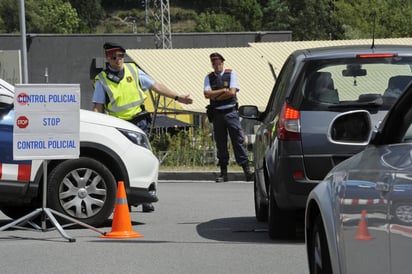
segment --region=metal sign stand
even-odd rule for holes
[[[47,201],[47,160],[43,160],[43,194],[42,207],[36,209],[32,212],[4,226],[0,227],[0,231],[3,231],[9,228],[14,227],[28,230],[29,228],[18,226],[21,225],[29,224],[36,230],[40,230],[44,232],[53,230],[57,229],[61,236],[66,239],[70,242],[75,242],[76,240],[65,232],[63,228],[58,222],[54,216],[55,215],[74,223],[84,227],[88,228],[97,232],[103,235],[107,233],[87,224],[65,215],[59,212],[52,209],[46,207]],[[31,221],[40,215],[41,217],[41,227]],[[47,228],[46,223],[47,218],[54,226],[54,228]]]

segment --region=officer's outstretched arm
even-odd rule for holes
[[[155,82],[150,88],[159,94],[169,98],[177,100],[179,102],[187,104],[191,104],[193,100],[190,97],[190,95],[179,95],[171,90],[163,84]]]

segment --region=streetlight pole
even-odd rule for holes
[[[28,83],[27,61],[27,54],[26,35],[25,16],[24,0],[20,0],[20,22],[21,42],[22,61],[23,77],[22,82],[24,83]]]

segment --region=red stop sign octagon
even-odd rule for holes
[[[25,128],[27,127],[29,123],[29,119],[25,116],[19,116],[16,121],[16,125],[20,128]]]

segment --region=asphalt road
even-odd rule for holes
[[[253,184],[242,182],[216,183],[211,181],[191,182],[168,182],[159,182],[159,201],[155,206],[155,213],[142,213],[140,207],[134,208],[130,214],[133,231],[143,235],[143,238],[123,239],[102,239],[96,231],[86,228],[77,229],[65,228],[65,232],[77,241],[69,242],[56,231],[30,231],[19,229],[10,229],[0,232],[0,259],[1,273],[159,273],[280,273],[308,273],[304,241],[302,234],[295,241],[273,241],[268,238],[266,224],[258,223],[254,217],[253,200]],[[98,229],[107,232],[111,231],[112,219]],[[11,220],[0,214],[0,225],[6,225]]]

